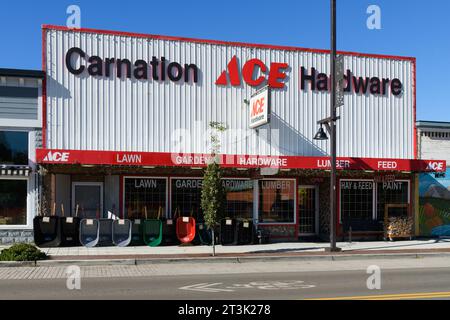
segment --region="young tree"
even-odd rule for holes
[[[219,134],[223,132],[227,129],[226,126],[221,123],[215,122],[211,122],[210,127],[212,131],[211,138],[211,157],[204,175],[201,197],[201,206],[203,211],[205,222],[209,230],[211,230],[212,238],[213,256],[215,256],[215,234],[214,229],[216,225],[224,215],[225,199],[225,190],[222,181],[222,170],[220,166],[220,159],[219,155],[220,149],[220,139]]]

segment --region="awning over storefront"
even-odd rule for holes
[[[210,159],[211,155],[203,154],[157,153],[133,152],[99,151],[38,149],[36,153],[37,163],[42,164],[65,164],[96,165],[131,166],[155,167],[159,166],[168,167],[205,167]],[[274,156],[232,155],[220,155],[221,165],[226,168],[268,168],[291,169],[320,170],[330,170],[330,157]],[[337,167],[341,170],[393,171],[412,172],[446,172],[446,161],[442,160],[387,159],[341,157],[337,159]]]

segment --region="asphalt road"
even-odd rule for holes
[[[16,280],[0,279],[0,299],[86,299],[90,300],[103,299],[111,300],[120,299],[179,299],[186,300],[208,299],[216,300],[281,299],[286,300],[305,299],[340,298],[356,299],[366,297],[370,299],[450,299],[450,268],[429,268],[387,269],[381,271],[381,290],[368,290],[366,283],[369,276],[365,270],[306,272],[279,272],[231,274],[158,276],[109,278],[91,278],[81,279],[81,290],[67,290],[66,279]]]

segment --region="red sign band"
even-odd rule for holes
[[[133,152],[101,151],[67,150],[36,149],[37,162],[41,164],[71,164],[94,165],[138,166],[191,167],[205,167],[211,159],[211,155],[205,154],[157,153]],[[331,166],[330,157],[274,156],[230,155],[220,155],[220,164],[226,168],[268,168],[318,170],[329,170]],[[342,170],[392,171],[419,172],[446,172],[446,160],[420,160],[398,159],[356,158],[344,157],[337,159],[337,169]]]

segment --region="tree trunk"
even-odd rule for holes
[[[215,257],[215,237],[214,228],[212,228],[212,246],[213,252],[212,256]]]

